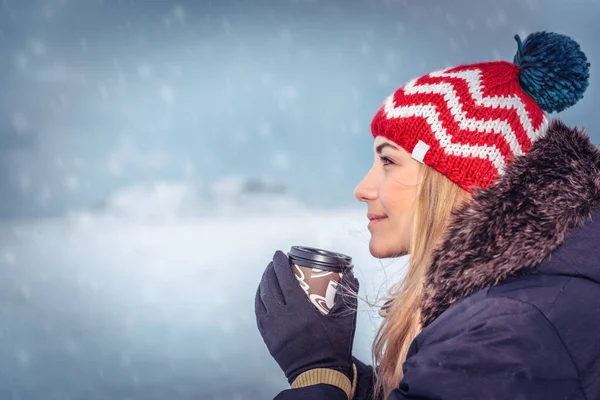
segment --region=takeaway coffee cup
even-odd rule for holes
[[[301,246],[292,246],[290,252],[287,254],[294,273],[300,285],[308,297],[310,301],[322,314],[327,315],[330,311],[334,304],[335,295],[339,285],[339,282],[346,271],[351,271],[353,267],[352,262],[352,258],[346,255],[321,249]]]

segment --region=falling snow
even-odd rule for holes
[[[173,103],[174,99],[174,91],[173,87],[169,85],[163,84],[160,88],[160,97],[163,102],[167,104],[169,104]]]
[[[24,133],[28,131],[29,125],[27,119],[25,115],[21,113],[15,113],[12,117],[12,123],[15,129],[18,133]]]
[[[289,385],[256,331],[253,303],[257,283],[273,252],[298,243],[335,249],[353,255],[364,294],[374,301],[381,288],[399,279],[405,260],[376,260],[368,254],[369,233],[365,228],[364,207],[353,199],[353,190],[373,161],[370,119],[385,97],[406,81],[434,69],[474,61],[511,60],[517,48],[513,37],[544,29],[572,34],[588,52],[592,66],[600,61],[592,49],[600,32],[595,17],[600,14],[600,2],[580,2],[576,8],[560,0],[505,1],[301,0],[234,2],[107,0],[37,2],[0,0],[0,86],[0,157],[2,197],[0,204],[0,392],[13,399],[270,399]],[[582,102],[564,117],[587,129],[599,144],[600,122],[594,117],[599,91],[592,83]],[[353,352],[368,362],[377,320],[376,311],[362,301]]]

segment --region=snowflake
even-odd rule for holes
[[[27,351],[23,349],[19,349],[15,351],[15,356],[17,359],[20,365],[25,366],[29,364],[30,357]]]
[[[65,184],[66,188],[72,192],[76,191],[79,188],[80,184],[79,180],[76,175],[70,174],[65,179]]]
[[[151,77],[152,73],[152,68],[150,65],[146,64],[142,64],[138,66],[138,74],[140,78],[144,79],[148,79]]]
[[[268,121],[260,121],[257,126],[257,129],[260,136],[266,138],[271,136],[271,127]]]
[[[160,97],[162,101],[168,104],[172,104],[174,100],[174,89],[169,85],[163,84],[160,89]]]
[[[16,57],[16,63],[20,68],[24,68],[27,66],[28,60],[26,55],[22,53],[18,53]]]
[[[33,54],[39,57],[41,57],[45,56],[47,52],[47,48],[45,44],[43,42],[39,41],[34,41],[31,46],[31,50]]]
[[[29,128],[29,124],[27,119],[25,115],[21,113],[14,113],[12,116],[12,124],[13,126],[19,134],[25,133]]]
[[[183,24],[185,23],[186,13],[184,8],[180,5],[176,5],[173,10],[173,13],[176,18]]]
[[[25,286],[21,286],[20,291],[21,294],[24,299],[29,300],[31,297],[31,291],[29,287],[24,285]]]
[[[282,152],[275,154],[274,158],[273,159],[273,163],[275,167],[281,170],[287,170],[289,167],[290,163],[288,155]]]
[[[31,186],[31,182],[30,177],[26,174],[21,174],[18,180],[19,186],[23,192],[27,192]]]
[[[14,265],[16,260],[16,258],[13,252],[7,250],[7,251],[4,252],[3,257],[5,263],[9,265]]]

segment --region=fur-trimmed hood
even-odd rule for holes
[[[455,302],[486,287],[495,285],[510,277],[527,273],[576,274],[600,283],[600,236],[597,245],[580,246],[577,250],[590,253],[590,257],[585,258],[574,268],[564,264],[564,272],[554,265],[546,271],[544,261],[561,245],[567,246],[577,242],[576,234],[585,235],[583,231],[575,232],[573,228],[586,225],[600,225],[600,213],[590,222],[600,199],[600,150],[592,144],[583,129],[569,128],[559,120],[553,120],[543,138],[537,140],[526,156],[517,157],[507,168],[496,184],[487,189],[476,191],[472,201],[457,212],[444,240],[434,252],[426,278],[422,310],[423,327],[428,325]]]

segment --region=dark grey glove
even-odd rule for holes
[[[335,298],[335,304],[328,315],[322,315],[310,301],[293,273],[290,261],[282,251],[277,251],[264,272],[255,296],[255,310],[258,328],[269,351],[280,367],[291,384],[297,376],[308,370],[316,368],[329,368],[342,372],[352,381],[352,350],[356,324],[357,295],[360,284],[351,272],[345,273],[339,283]]]

